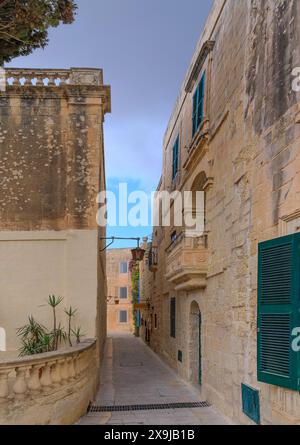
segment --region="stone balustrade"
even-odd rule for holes
[[[0,424],[71,424],[77,421],[86,411],[89,404],[93,399],[97,386],[98,365],[95,340],[87,340],[72,348],[49,353],[23,357],[13,361],[7,360],[0,360]]]
[[[58,87],[66,85],[87,85],[98,86],[103,85],[103,73],[101,69],[72,68],[70,69],[33,69],[9,68],[5,70],[5,81],[7,85],[15,86]]]

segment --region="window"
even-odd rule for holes
[[[154,319],[154,324],[156,330],[157,328],[157,314],[155,314]]]
[[[178,172],[179,166],[179,135],[173,147],[173,152],[172,171],[172,180],[174,180],[175,179]]]
[[[128,315],[127,311],[125,310],[121,310],[119,313],[119,322],[122,323],[127,323]]]
[[[193,138],[196,133],[201,125],[203,121],[204,115],[204,110],[205,88],[205,73],[204,73],[197,88],[196,89],[193,99]]]
[[[171,237],[171,241],[172,243],[176,241],[177,237],[177,231],[173,231],[175,232],[172,232]]]
[[[300,232],[300,211],[298,211],[294,213],[289,215],[282,218],[279,223],[280,233],[281,236],[290,235],[295,233]]]
[[[120,299],[127,299],[128,296],[127,287],[121,287],[119,291]]]
[[[258,344],[257,359],[258,381],[299,391],[300,387],[300,366],[298,358],[298,345],[300,321],[299,287],[300,283],[299,273],[300,263],[300,233],[275,239],[259,244],[258,275],[258,334],[257,338]]]
[[[127,274],[128,272],[128,266],[127,262],[121,262],[120,265],[120,273],[123,274]]]
[[[172,338],[176,338],[176,300],[175,298],[171,298],[170,305],[170,335]]]

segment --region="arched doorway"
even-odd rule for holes
[[[200,309],[198,303],[194,300],[191,305],[190,312],[189,328],[190,336],[190,379],[193,384],[202,385],[202,352],[201,348],[202,344],[201,337],[201,328],[202,322]]]

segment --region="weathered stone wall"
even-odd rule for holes
[[[297,1],[271,0],[262,1],[242,0],[217,1],[208,21],[166,132],[164,150],[163,190],[172,190],[171,167],[172,147],[179,133],[181,139],[180,174],[175,185],[180,190],[191,190],[196,177],[204,171],[207,178],[212,178],[212,184],[206,190],[206,230],[208,234],[208,268],[206,288],[198,291],[176,292],[165,278],[167,256],[165,250],[170,243],[170,235],[175,227],[154,230],[154,241],[159,249],[159,268],[153,279],[152,307],[160,312],[160,326],[151,335],[151,346],[187,380],[192,380],[194,347],[190,321],[194,302],[198,304],[202,320],[202,395],[238,423],[252,423],[241,411],[241,382],[260,389],[261,417],[263,424],[287,424],[300,423],[300,397],[298,393],[274,386],[258,383],[256,375],[257,249],[259,242],[299,230],[300,207],[299,202],[300,181],[299,172],[300,125],[296,118],[299,112],[299,97],[292,90],[292,69],[300,64],[300,9]],[[207,76],[205,112],[206,126],[209,133],[208,140],[201,146],[192,139],[192,99],[194,90],[204,70]],[[212,52],[207,56],[190,92],[185,89],[198,53],[207,39],[215,42]],[[174,295],[177,302],[177,319],[176,340],[170,337],[169,303]],[[183,363],[177,361],[178,349],[183,352]]]
[[[99,191],[100,169],[102,169],[103,139],[102,125],[104,112],[101,102],[102,92],[93,86],[75,85],[66,85],[62,87],[10,86],[0,96],[0,134],[1,138],[0,155],[1,186],[0,209],[0,226],[2,230],[49,230],[96,228],[95,216],[97,209],[95,197]]]
[[[91,337],[97,337],[99,347],[102,352],[106,331],[106,285],[105,256],[100,254],[100,236],[105,236],[105,229],[98,227],[96,221],[97,206],[96,198],[98,193],[105,189],[105,179],[103,125],[105,114],[110,111],[110,88],[103,85],[102,70],[91,69],[51,70],[7,70],[7,88],[0,93],[0,171],[1,175],[0,208],[0,277],[2,285],[0,304],[0,325],[7,330],[7,350],[15,350],[19,344],[15,329],[25,324],[28,316],[32,314],[50,328],[51,324],[51,311],[45,306],[49,293],[64,296],[64,306],[71,305],[78,308],[78,315],[75,323],[82,326],[82,332]],[[66,326],[66,319],[63,315],[61,322]]]

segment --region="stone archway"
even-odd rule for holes
[[[190,308],[189,323],[189,337],[190,345],[189,343],[190,366],[190,380],[192,384],[202,385],[202,364],[201,355],[202,357],[201,348],[201,322],[202,324],[200,308],[196,301],[193,301]]]

